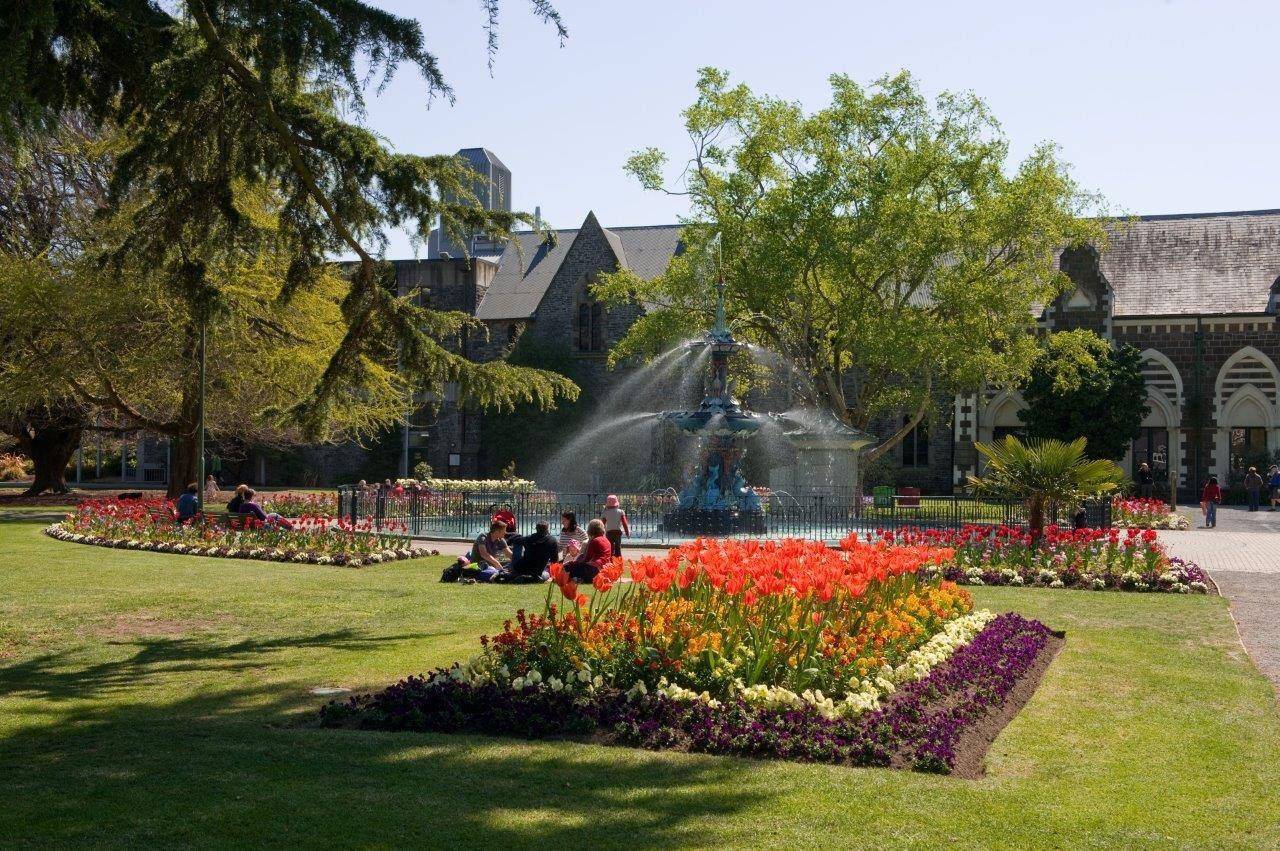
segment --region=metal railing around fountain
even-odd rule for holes
[[[633,544],[664,544],[699,535],[748,538],[802,537],[836,542],[854,530],[861,533],[908,526],[937,529],[956,529],[975,524],[1024,526],[1027,520],[1021,503],[962,496],[923,496],[879,506],[853,493],[834,489],[829,493],[799,497],[781,493],[763,499],[763,523],[754,530],[723,535],[720,515],[708,511],[705,527],[687,531],[675,532],[664,528],[664,517],[677,506],[674,491],[617,494],[628,517]],[[535,522],[546,521],[556,533],[562,512],[574,512],[582,526],[601,512],[607,492],[494,491],[478,492],[409,492],[401,496],[343,485],[338,489],[340,517],[355,521],[370,520],[375,529],[424,538],[472,538],[487,529],[493,514],[503,507],[512,510],[520,533],[532,532]],[[1111,525],[1110,499],[1086,503],[1087,525],[1102,529]]]

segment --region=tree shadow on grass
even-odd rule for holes
[[[468,736],[326,730],[296,723],[299,717],[312,718],[319,705],[284,687],[268,691],[247,689],[195,696],[162,705],[134,703],[69,711],[56,724],[23,728],[0,741],[0,783],[13,807],[0,808],[0,834],[39,845],[85,842],[107,844],[488,846],[708,845],[723,839],[716,824],[763,803],[770,795],[761,782],[747,782],[754,764],[742,760],[666,755],[558,741],[538,742]]]
[[[75,664],[76,651],[51,652],[0,668],[0,694],[61,700],[87,698],[115,690],[137,688],[140,680],[157,673],[216,671],[223,672],[260,667],[267,664],[270,655],[281,651],[314,648],[329,650],[366,650],[378,645],[452,634],[448,631],[374,636],[345,629],[316,634],[262,639],[250,638],[229,642],[199,636],[147,637],[106,642],[115,645],[138,648],[133,654],[125,658],[81,666]]]

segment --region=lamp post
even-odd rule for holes
[[[202,308],[199,323],[199,356],[198,417],[196,437],[195,441],[197,474],[196,478],[197,490],[198,512],[203,515],[205,508],[205,414],[206,366],[207,311]]]

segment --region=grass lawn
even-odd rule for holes
[[[357,570],[104,550],[47,539],[37,523],[10,521],[0,528],[0,845],[202,845],[654,846],[661,845],[892,847],[953,844],[972,847],[1193,846],[1280,846],[1280,717],[1272,691],[1240,649],[1224,601],[1218,598],[978,588],[981,605],[1024,612],[1068,632],[1068,641],[1032,700],[994,744],[985,778],[977,781],[903,773],[483,738],[320,730],[313,725],[317,686],[368,688],[466,656],[517,607],[541,605],[542,588],[438,585],[438,561],[403,562]]]
[[[975,499],[921,496],[918,507],[897,506],[893,508],[871,506],[864,506],[862,512],[864,519],[896,519],[902,522],[909,522],[914,518],[922,522],[932,519],[947,520],[959,518],[961,522],[980,523],[1000,523],[1008,519],[1007,507],[998,503],[990,503]]]

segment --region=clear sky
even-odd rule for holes
[[[418,18],[457,95],[453,105],[437,100],[427,109],[424,87],[412,69],[402,69],[382,95],[370,95],[368,123],[400,150],[427,154],[485,145],[512,169],[514,205],[531,212],[536,204],[554,227],[575,227],[593,209],[605,226],[669,223],[684,211],[682,199],[644,192],[621,168],[634,149],[655,145],[682,163],[689,152],[679,113],[692,99],[696,68],[719,66],[758,91],[818,108],[828,100],[827,76],[838,71],[864,83],[905,67],[928,92],[970,89],[986,100],[1008,136],[1016,159],[1040,141],[1055,141],[1082,187],[1104,194],[1113,211],[1136,214],[1219,211],[1280,207],[1280,4],[1272,0],[1073,0],[866,2],[761,2],[754,0],[554,0],[571,33],[562,48],[551,29],[536,22],[524,0],[504,0],[495,68],[487,69],[482,15],[475,0],[373,0],[385,9]],[[391,257],[411,256],[409,242],[397,234],[388,252]]]

